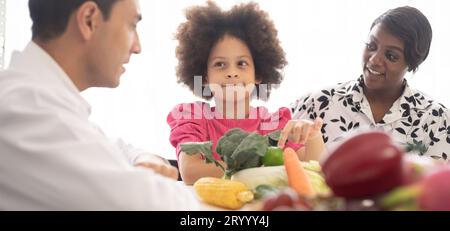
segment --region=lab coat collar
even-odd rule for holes
[[[79,91],[75,85],[66,73],[59,65],[49,54],[33,41],[30,41],[23,51],[14,51],[11,58],[9,69],[14,71],[41,78],[44,81],[49,81],[61,84],[70,95],[90,114],[91,108],[88,102],[81,96]]]

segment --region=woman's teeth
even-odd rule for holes
[[[372,68],[367,68],[367,69],[371,74],[376,75],[384,75],[384,74],[371,69]]]

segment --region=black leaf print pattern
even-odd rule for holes
[[[353,99],[349,97],[348,99],[347,97],[347,101],[349,105],[354,106],[354,104]]]
[[[331,122],[335,123],[341,121],[338,119],[334,119],[330,120]]]
[[[428,132],[428,124],[426,124],[423,126],[423,130],[426,132]]]
[[[318,98],[317,101],[321,102],[328,101],[328,98],[326,96],[322,96]]]
[[[416,134],[418,130],[419,132],[419,128],[415,128],[411,134],[411,137],[414,138],[418,138],[418,135]]]
[[[410,116],[409,109],[408,111],[404,111],[402,115],[402,117],[406,117]]]
[[[340,120],[341,122],[345,124],[346,124],[346,121],[341,115]]]
[[[439,112],[437,110],[433,109],[432,111],[432,115],[437,117],[438,115],[439,117]]]
[[[415,106],[417,106],[416,99],[415,100],[414,96],[408,97],[405,96],[404,99],[405,97],[406,101],[414,105]]]
[[[408,122],[411,123],[413,122],[412,117],[410,115],[408,118]]]
[[[331,96],[330,92],[326,90],[322,90],[322,93],[326,95]]]
[[[415,120],[412,125],[414,126],[418,126],[420,122],[420,120]]]
[[[322,96],[318,98],[318,101],[322,103],[321,104],[319,108],[319,110],[323,110],[325,108],[329,105],[329,100],[326,96]]]
[[[406,133],[404,129],[402,128],[395,128],[396,131],[404,135],[406,135]]]
[[[442,158],[445,160],[447,160],[448,157],[446,153],[442,153]]]
[[[434,135],[433,131],[430,131],[429,136],[433,143],[434,142],[438,142],[441,140],[437,138],[434,136]]]
[[[303,101],[304,104],[310,97],[311,96],[309,96],[305,97],[305,99]]]
[[[410,108],[409,104],[405,103],[403,104],[401,104],[401,108],[405,110],[410,110]]]
[[[301,110],[306,110],[307,108],[305,103],[301,108]]]
[[[327,125],[328,124],[323,124],[322,128],[321,129],[322,134],[326,135],[324,134],[326,134],[326,130],[325,129]]]
[[[347,132],[347,130],[344,126],[340,126],[340,128],[342,131]]]
[[[412,126],[410,125],[412,124],[406,123],[408,122],[401,121],[402,124],[408,127]]]
[[[324,101],[326,102],[321,103],[319,110],[323,110],[325,108],[329,105],[329,101]]]
[[[352,87],[353,86],[349,86],[346,88],[346,92],[349,92]]]
[[[325,116],[325,112],[322,112],[319,116],[320,118],[324,119]]]
[[[351,130],[353,127],[353,122],[350,122],[349,126],[348,124],[348,130]]]

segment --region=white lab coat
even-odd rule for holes
[[[76,87],[58,64],[39,46],[32,42],[27,45],[24,52],[14,52],[9,68],[5,71],[0,72],[0,210],[196,210],[198,205],[193,195],[180,184],[173,180],[159,175],[150,170],[135,168],[129,163],[140,153],[126,145],[118,145],[112,142],[94,125],[89,122],[90,106],[81,96]]]

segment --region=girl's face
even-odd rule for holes
[[[404,55],[404,43],[398,38],[389,33],[382,24],[377,24],[371,29],[363,54],[363,74],[365,87],[369,90],[381,91],[392,90],[397,90],[402,88],[404,76],[407,71],[407,66]]]
[[[208,84],[216,100],[221,100],[229,102],[235,102],[250,98],[250,96],[253,91],[255,84],[261,82],[256,80],[255,73],[255,69],[251,53],[247,45],[241,40],[226,34],[223,38],[218,41],[212,49],[209,56],[207,66],[207,78]]]

